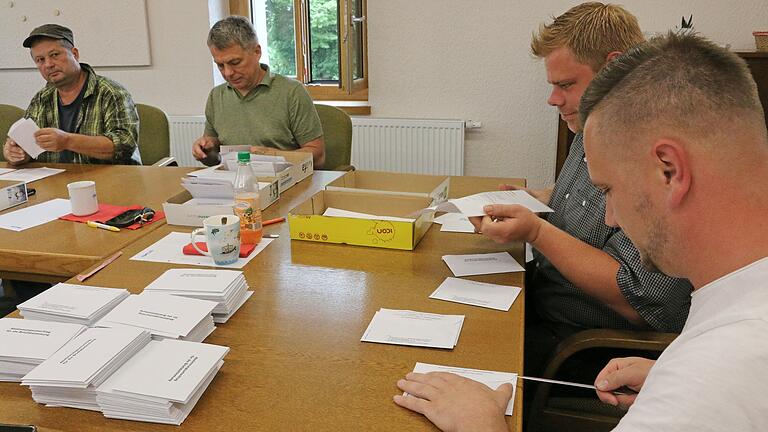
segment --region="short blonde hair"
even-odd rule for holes
[[[638,24],[636,17],[621,6],[596,2],[589,2],[575,6],[563,14],[553,19],[551,24],[542,24],[539,29],[538,34],[534,34],[531,43],[531,49],[534,56],[541,58],[546,57],[558,48],[565,47],[570,49],[579,62],[588,65],[597,73],[605,64],[608,54],[615,51],[623,52],[645,40]]]

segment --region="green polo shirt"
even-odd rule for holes
[[[210,92],[206,106],[206,120],[205,135],[219,138],[222,145],[255,145],[287,150],[296,150],[302,145],[323,136],[321,124],[312,100],[303,85],[297,81],[271,72],[266,64],[260,66],[267,72],[261,82],[244,97],[227,83],[217,86]]]

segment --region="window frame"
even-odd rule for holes
[[[362,55],[364,76],[359,79],[351,79],[352,75],[349,68],[351,68],[350,55],[356,55],[352,52],[354,44],[348,42],[348,37],[352,24],[350,3],[357,0],[339,0],[340,56],[340,76],[339,83],[310,83],[308,58],[309,46],[309,33],[308,4],[307,0],[293,0],[294,6],[294,26],[296,46],[296,61],[297,75],[296,79],[303,83],[313,99],[320,101],[368,101],[368,74],[369,76],[367,49],[367,0],[361,0],[362,15],[366,18],[359,24],[362,35]],[[229,0],[230,13],[234,15],[243,15],[253,20],[250,0]]]

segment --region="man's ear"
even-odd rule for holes
[[[606,57],[606,64],[613,60],[622,54],[622,52],[620,51],[612,51],[611,53],[610,51]]]
[[[79,61],[79,50],[75,47],[74,46],[71,50],[74,58]]]
[[[689,157],[683,145],[677,141],[669,139],[660,139],[652,146],[652,155],[654,159],[655,168],[658,174],[657,177],[663,185],[667,199],[668,204],[672,207],[676,207],[682,204],[690,191],[692,181]]]

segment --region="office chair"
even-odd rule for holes
[[[143,104],[136,104],[137,109],[140,122],[139,133],[139,149],[143,165],[164,166],[177,166],[178,164],[173,157],[170,157],[170,134],[169,123],[166,113],[159,108]]]
[[[350,117],[342,110],[332,106],[319,104],[315,104],[316,110],[320,118],[325,146],[325,158],[324,169],[339,171],[350,171],[355,169],[350,165],[351,159],[352,131],[352,125]]]
[[[2,142],[0,144],[4,144],[9,129],[12,124],[23,117],[25,111],[18,107],[11,105],[0,104],[0,138],[2,138]],[[4,157],[1,151],[0,154],[0,161],[4,161]]]
[[[532,404],[528,414],[526,432],[571,431],[575,432],[586,431],[610,431],[616,426],[625,413],[623,409],[602,403],[592,391],[581,392],[577,395],[552,395],[552,384],[538,384]],[[576,333],[559,344],[542,374],[544,378],[556,379],[561,366],[578,354],[591,350],[602,350],[610,352],[610,357],[640,356],[655,359],[678,335],[674,333],[663,333],[648,331],[615,330],[607,329],[593,329]]]

